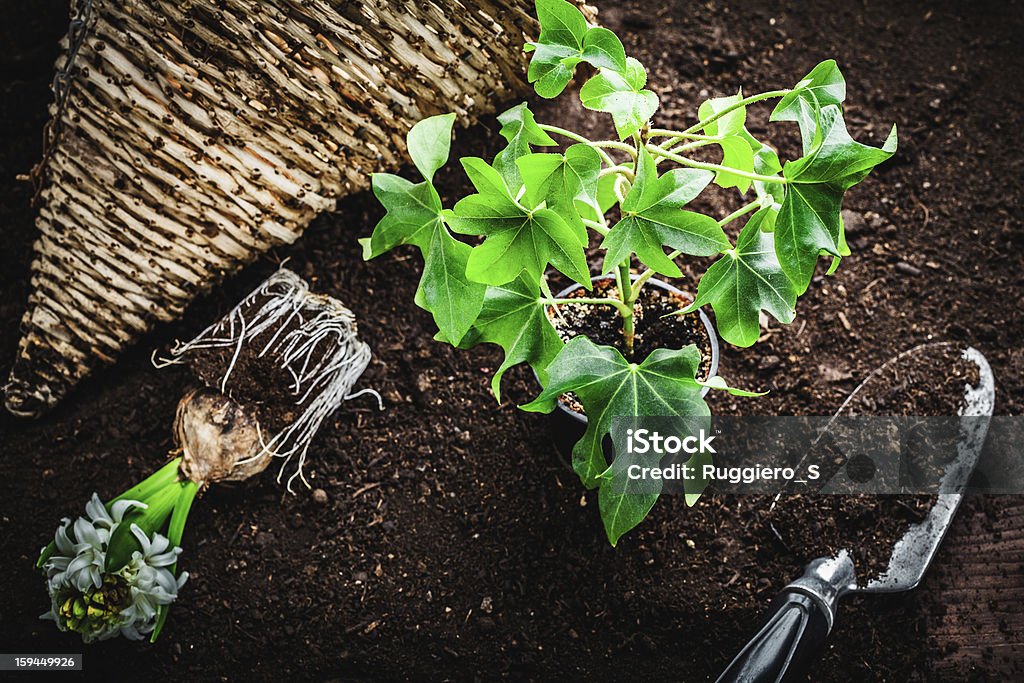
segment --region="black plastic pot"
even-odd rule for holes
[[[556,409],[551,413],[552,431],[556,447],[560,453],[571,461],[571,453],[574,445],[583,435],[587,427],[587,416],[572,410],[559,401],[556,405]],[[708,376],[700,379],[716,376],[719,360],[719,348],[717,335],[708,317],[703,310],[698,309],[697,313],[707,333],[711,349],[711,360]],[[689,297],[687,293],[661,280],[651,278],[644,286],[652,286],[674,294],[679,294]],[[555,298],[564,298],[583,287],[579,284],[574,284],[558,293]],[[610,447],[610,439],[606,438],[605,444],[606,456],[611,458]],[[615,278],[611,274],[593,279],[594,282]],[[708,393],[709,388],[705,387],[701,393],[702,397]],[[631,279],[635,280],[637,276],[633,275]]]

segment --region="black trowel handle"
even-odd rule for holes
[[[755,636],[749,641],[719,678],[718,683],[763,683],[799,680],[822,647],[830,630],[825,608],[817,598],[786,588],[774,600],[767,620]]]
[[[835,558],[814,560],[807,568],[803,576],[784,588],[774,600],[766,620],[760,629],[732,661],[726,670],[718,679],[718,683],[774,683],[800,680],[821,651],[833,624],[838,599],[853,586],[853,565],[845,551]]]

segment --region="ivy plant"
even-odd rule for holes
[[[497,116],[506,145],[491,161],[471,156],[459,160],[475,191],[446,208],[433,184],[433,176],[448,161],[454,114],[435,116],[417,123],[408,134],[408,152],[422,179],[416,183],[386,172],[372,175],[372,189],[387,211],[363,246],[367,260],[403,244],[420,248],[424,266],[414,302],[432,314],[440,340],[462,348],[490,342],[503,348],[504,359],[492,378],[493,393],[500,401],[502,376],[514,364],[530,364],[544,388],[523,410],[549,412],[560,395],[574,391],[588,416],[588,430],[572,451],[574,468],[587,488],[599,488],[599,508],[611,544],[645,518],[657,495],[622,494],[621,471],[609,466],[601,445],[615,415],[709,415],[702,391],[706,386],[746,395],[716,377],[697,381],[700,354],[696,347],[657,350],[645,358],[634,358],[634,305],[653,274],[679,278],[678,258],[715,257],[698,282],[693,303],[682,314],[710,305],[720,337],[734,345],[747,348],[758,341],[762,312],[787,325],[794,319],[797,298],[807,290],[822,256],[831,260],[826,273],[832,274],[848,251],[840,208],[844,193],[897,150],[896,126],[880,148],[859,143],[850,136],[843,119],[846,83],[834,60],[821,62],[791,88],[710,98],[696,106],[696,122],[682,130],[654,127],[660,97],[648,87],[648,73],[610,30],[590,25],[577,7],[564,0],[536,0],[541,34],[524,48],[531,56],[527,77],[541,98],[559,97],[577,76],[585,79],[577,93],[584,108],[610,114],[617,139],[595,140],[562,127],[539,122],[525,102]],[[610,306],[621,318],[622,350],[580,336],[564,344],[549,320],[546,309],[571,303]],[[783,162],[774,148],[747,130],[747,108],[777,100],[768,120],[798,125],[803,155]],[[591,290],[592,277],[586,256],[591,247],[604,252],[600,271],[617,279],[614,294],[562,299],[553,296],[548,279],[553,270]],[[686,207],[712,184],[737,190],[737,208],[718,218]],[[690,505],[701,491],[685,496]]]

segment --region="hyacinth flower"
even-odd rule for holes
[[[177,345],[162,365],[187,364],[202,386],[188,392],[178,404],[173,429],[177,445],[171,460],[146,479],[105,504],[94,493],[82,518],[63,520],[37,563],[46,576],[51,608],[43,617],[54,620],[60,630],[78,632],[87,643],[122,635],[131,639],[157,638],[188,574],[175,571],[186,521],[194,499],[213,483],[247,480],[263,471],[276,456],[283,461],[278,480],[290,461],[298,466],[287,482],[305,481],[302,470],[311,441],[323,420],[345,400],[373,390],[349,393],[370,360],[370,348],[357,337],[354,315],[335,299],[310,292],[307,284],[292,272],[282,269],[270,277],[227,315],[187,343]]]
[[[142,482],[104,505],[95,492],[85,507],[85,515],[74,520],[63,519],[51,543],[42,550],[37,565],[45,573],[51,606],[42,618],[54,620],[61,631],[75,631],[87,643],[122,635],[130,639],[157,638],[165,622],[169,608],[188,576],[187,572],[175,572],[186,520],[199,485],[179,477],[180,457],[172,460]]]

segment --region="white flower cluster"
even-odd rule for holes
[[[55,551],[43,564],[52,608],[40,618],[54,620],[62,631],[70,630],[80,633],[85,643],[111,638],[119,634],[134,640],[140,640],[155,629],[158,608],[174,601],[188,574],[184,572],[176,579],[169,567],[175,564],[180,548],[171,548],[168,538],[156,533],[151,540],[135,523],[130,529],[143,550],[134,552],[128,564],[110,574],[104,570],[109,541],[129,509],[148,507],[137,501],[124,500],[114,503],[109,513],[95,493],[86,506],[86,517],[80,517],[73,523],[65,517],[55,534]]]

